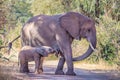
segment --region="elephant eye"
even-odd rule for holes
[[[92,30],[88,29],[88,33],[89,32]]]

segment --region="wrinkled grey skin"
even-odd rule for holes
[[[35,47],[26,46],[22,47],[21,51],[19,52],[19,56],[18,60],[19,58],[20,68],[20,72],[24,72],[22,73],[27,72],[29,72],[28,66],[28,62],[33,61],[35,61],[35,73],[38,74],[42,73],[42,70],[39,68],[41,68],[40,65],[40,60],[42,56],[45,57],[47,57],[49,53],[50,54],[51,54],[55,52],[55,50],[50,47],[46,46],[36,47]]]
[[[23,26],[21,34],[22,41],[22,45],[29,45],[34,47],[35,46],[40,46],[42,45],[47,46],[51,46],[52,48],[56,48],[56,46],[58,46],[62,55],[62,56],[59,60],[59,61],[55,74],[64,74],[63,69],[63,67],[66,60],[68,70],[67,70],[66,74],[69,75],[77,75],[74,73],[73,62],[74,61],[79,61],[84,59],[91,55],[91,54],[93,51],[93,49],[89,46],[88,50],[81,56],[74,58],[72,56],[72,52],[71,45],[74,39],[81,40],[81,38],[85,38],[87,41],[91,43],[93,48],[96,48],[96,30],[94,21],[93,21],[89,18],[81,14],[74,12],[68,12],[68,13],[57,15],[50,16],[46,15],[40,15],[33,17]]]

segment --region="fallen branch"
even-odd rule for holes
[[[20,38],[20,34],[19,36],[15,38],[15,39],[10,42],[11,43],[12,43],[19,38]]]
[[[3,48],[7,48],[9,46],[0,46],[0,50]]]

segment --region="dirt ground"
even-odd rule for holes
[[[54,74],[58,61],[56,60],[54,61],[45,61],[44,64],[44,73],[42,74],[36,74],[32,73],[34,72],[34,64],[33,62],[29,64],[30,72],[31,73],[26,74],[28,73],[19,73],[19,68],[17,63],[3,63],[1,64],[0,62],[0,68],[2,69],[2,73],[7,74],[11,75],[9,76],[11,77],[7,76],[3,76],[7,78],[4,79],[0,78],[0,80],[120,80],[120,75],[119,71],[107,69],[104,69],[104,70],[99,66],[97,69],[97,65],[83,64],[77,64],[73,65],[75,66],[75,73],[77,74],[76,76],[60,75],[56,75]],[[66,72],[66,67],[65,65],[64,72]]]

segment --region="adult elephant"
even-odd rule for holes
[[[69,75],[75,75],[73,65],[73,61],[77,61],[82,60],[88,57],[93,52],[93,48],[96,48],[96,30],[94,21],[87,17],[81,14],[74,12],[68,12],[64,14],[50,16],[46,15],[39,15],[31,18],[23,27],[21,32],[22,44],[23,46],[28,45],[35,47],[33,46],[50,46],[54,48],[57,46],[58,46],[62,55],[62,56],[59,60],[59,61],[55,74],[64,74],[63,69],[63,67],[66,60],[68,70],[67,70],[66,74]],[[88,43],[89,41],[90,43],[88,50],[81,56],[74,58],[72,56],[72,51],[71,46],[73,39],[77,39],[81,40],[81,38],[83,38],[87,39]]]

